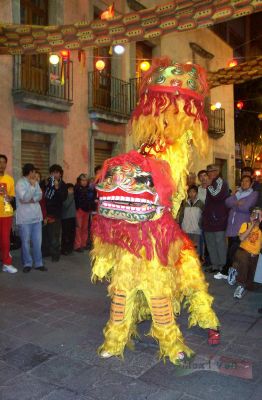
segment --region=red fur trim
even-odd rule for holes
[[[199,99],[195,98],[189,93],[177,93],[179,94],[164,92],[158,92],[149,90],[148,93],[144,93],[141,97],[139,103],[136,108],[133,112],[132,116],[132,120],[137,119],[142,115],[150,115],[157,116],[162,113],[172,104],[174,105],[175,109],[175,114],[179,112],[177,101],[179,99],[183,99],[185,103],[184,108],[184,112],[189,116],[194,117],[195,121],[201,121],[205,130],[207,130],[208,126],[208,121],[206,116],[204,112],[204,104],[203,99]],[[195,106],[197,111],[193,113],[193,106]]]
[[[166,266],[168,263],[168,256],[170,247],[173,242],[180,239],[184,242],[183,249],[194,249],[193,245],[185,234],[181,230],[179,226],[175,221],[170,213],[166,212],[159,220],[133,224],[127,222],[123,220],[115,220],[106,218],[99,215],[95,216],[92,223],[92,232],[94,237],[99,237],[103,243],[104,242],[118,246],[128,251],[141,259],[140,250],[145,249],[147,259],[150,260],[154,257],[154,252],[155,252],[162,264]]]

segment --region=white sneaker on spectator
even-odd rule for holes
[[[235,298],[242,299],[243,296],[245,292],[245,288],[243,286],[239,285],[238,287],[237,285],[236,291],[235,289],[234,295],[233,297]]]
[[[229,285],[234,286],[236,284],[237,270],[235,268],[231,267],[230,266],[228,273],[228,278],[227,276],[228,283]]]
[[[222,274],[221,272],[217,272],[214,276],[215,279],[219,280],[223,279],[227,279],[227,275]]]
[[[10,265],[6,265],[4,264],[2,268],[3,272],[7,272],[13,274],[17,272],[18,271],[17,268],[13,267],[15,266]]]

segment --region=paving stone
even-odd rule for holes
[[[2,355],[23,345],[24,344],[26,342],[18,338],[4,333],[0,333],[0,355]]]
[[[2,361],[0,361],[0,386],[6,384],[7,381],[11,379],[22,372],[18,370],[19,369],[10,366],[4,362]]]
[[[149,383],[156,384],[193,396],[197,396],[201,398],[201,400],[235,400],[239,399],[244,400],[248,399],[254,389],[251,382],[230,376],[225,376],[216,372],[200,371],[196,368],[194,370],[194,363],[192,366],[193,371],[182,370],[174,366],[170,366],[166,369],[160,364],[151,369],[138,379],[140,379]]]
[[[28,343],[16,349],[6,353],[1,357],[6,363],[10,365],[25,371],[31,370],[33,368],[54,356],[54,353],[49,352],[44,350],[40,347],[30,343]]]
[[[25,340],[35,343],[35,340],[39,340],[41,337],[45,337],[48,334],[55,329],[36,321],[31,321],[33,320],[30,321],[20,325],[19,327],[13,328],[11,331],[10,329],[5,333],[9,333],[12,335]]]
[[[27,374],[20,374],[7,382],[5,385],[0,387],[0,400],[38,400],[45,395],[56,389],[56,386],[40,380]]]
[[[46,396],[40,399],[42,400],[95,400],[95,399],[88,396],[83,397],[78,395],[74,392],[62,388],[58,388],[60,389],[57,389]]]
[[[74,391],[78,394],[85,395],[87,394],[102,400],[100,397],[104,391],[104,395],[108,398],[112,399],[117,391],[122,389],[123,385],[127,390],[127,385],[133,383],[134,381],[133,379],[117,373],[112,372],[108,369],[96,366],[88,367],[76,376],[72,378],[68,378],[63,381],[63,386],[67,387]]]
[[[63,356],[57,356],[33,369],[30,373],[35,376],[48,381],[48,382],[60,384],[65,378],[72,377],[79,374],[79,373],[88,366],[86,364],[80,361],[73,360]]]
[[[51,332],[50,332],[35,339],[35,342],[44,348],[57,353],[64,352],[68,350],[74,346],[83,342],[87,339],[81,332],[78,332],[78,327],[74,326],[73,328],[69,328],[65,329],[61,328],[56,329],[52,328]]]

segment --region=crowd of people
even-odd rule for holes
[[[24,164],[22,171],[22,176],[15,185],[13,178],[5,173],[8,161],[6,155],[0,154],[0,247],[4,272],[16,273],[17,269],[12,264],[12,258],[10,254],[10,235],[14,210],[16,210],[16,223],[21,241],[21,260],[24,274],[30,272],[33,267],[40,271],[47,271],[42,258],[51,256],[52,262],[58,262],[61,254],[68,255],[74,251],[81,252],[91,247],[90,231],[92,216],[96,211],[97,204],[95,186],[95,178],[90,178],[84,173],[80,174],[75,184],[63,182],[63,168],[56,163],[49,168],[49,177],[45,180],[33,164]],[[178,222],[195,245],[205,271],[215,273],[214,279],[226,279],[231,286],[238,284],[234,292],[234,297],[241,299],[246,290],[253,290],[254,286],[253,282],[262,245],[262,187],[254,178],[254,171],[249,167],[243,168],[239,187],[234,193],[230,191],[227,183],[222,177],[218,166],[213,164],[207,166],[206,170],[199,171],[197,176],[193,173],[189,174],[187,182],[187,198],[183,201],[178,216]],[[99,172],[100,166],[95,169],[95,175]]]
[[[227,183],[222,177],[218,166],[213,164],[207,166],[206,170],[199,171],[197,175],[199,184],[196,183],[196,175],[191,173],[188,177],[187,199],[182,203],[178,218],[181,227],[189,236],[195,245],[206,272],[214,272],[214,279],[226,279],[230,285],[237,285],[234,294],[235,298],[241,299],[247,290],[254,290],[254,277],[258,264],[259,256],[262,246],[262,186],[254,178],[254,170],[250,167],[244,167],[241,172],[240,184],[234,193],[230,191]]]
[[[22,176],[15,185],[13,178],[5,173],[8,161],[6,155],[0,154],[0,248],[4,272],[16,273],[17,269],[12,264],[12,258],[10,254],[10,237],[13,221],[13,215],[15,210],[15,219],[21,241],[21,261],[24,273],[30,272],[33,267],[39,271],[47,271],[43,261],[43,257],[51,257],[51,262],[58,262],[61,254],[68,255],[74,251],[81,252],[91,247],[90,230],[92,215],[96,212],[96,202],[95,178],[89,178],[84,172],[78,177],[76,183],[64,183],[63,178],[63,171],[61,165],[55,164],[49,168],[49,175],[48,179],[42,179],[41,174],[33,164],[27,163],[22,167]],[[96,167],[95,175],[100,168]]]

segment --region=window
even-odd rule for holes
[[[22,131],[21,138],[21,169],[24,164],[28,163],[32,163],[38,168],[41,173],[43,178],[49,177],[50,155],[51,134],[46,134],[27,131]]]
[[[30,55],[22,56],[21,61],[21,83],[24,90],[32,91],[41,94],[46,94],[48,90],[49,79],[48,74],[48,58],[46,54],[42,54],[38,55]],[[20,18],[21,24],[38,25],[48,25],[48,0],[20,0]]]

